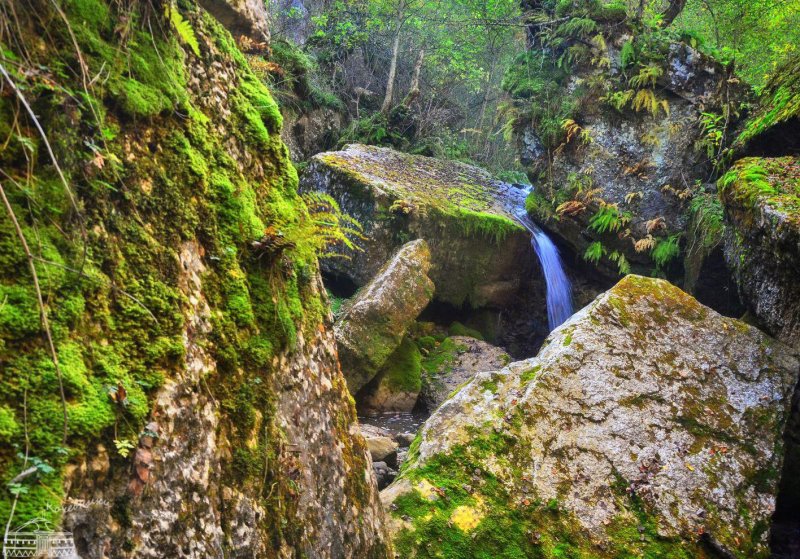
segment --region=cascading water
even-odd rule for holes
[[[513,208],[509,208],[517,219],[532,235],[531,243],[542,267],[546,285],[546,301],[549,327],[551,331],[567,321],[573,315],[571,284],[566,274],[557,248],[550,238],[531,220],[524,208],[524,200],[532,187],[525,187],[521,185],[512,185],[516,191],[506,198],[513,202]]]

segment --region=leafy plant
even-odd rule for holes
[[[624,254],[618,251],[614,251],[609,257],[609,259],[618,264],[618,271],[620,275],[627,275],[631,273],[631,268],[629,263]]]
[[[657,269],[661,270],[667,264],[672,260],[679,255],[680,251],[679,241],[682,234],[678,233],[657,241],[651,252],[651,256],[656,265]]]
[[[199,43],[190,22],[183,18],[175,4],[171,2],[165,4],[164,8],[165,12],[165,16],[177,33],[181,39],[192,51],[196,56],[200,56]]]
[[[606,250],[600,241],[595,241],[589,245],[584,253],[583,258],[587,261],[597,265],[602,257],[606,254]]]
[[[136,446],[135,442],[129,439],[114,439],[114,444],[117,452],[121,457],[126,458],[130,455],[130,453]]]
[[[615,232],[619,231],[629,223],[631,216],[628,212],[621,213],[616,205],[612,204],[603,204],[592,217],[589,222],[589,227],[596,232],[601,234],[609,232]]]

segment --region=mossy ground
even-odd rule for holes
[[[297,494],[279,474],[275,457],[282,437],[274,423],[273,356],[293,348],[300,327],[311,337],[328,312],[315,289],[316,255],[307,238],[307,212],[296,192],[297,175],[278,136],[282,118],[267,88],[255,77],[230,36],[214,20],[187,2],[180,8],[200,40],[201,63],[156,12],[122,11],[119,5],[97,0],[72,0],[63,6],[89,75],[105,76],[84,90],[78,58],[66,25],[44,4],[40,12],[54,17],[21,20],[19,43],[2,51],[17,62],[11,71],[42,123],[78,204],[73,208],[32,123],[11,96],[0,97],[0,165],[14,180],[2,183],[34,256],[63,377],[69,421],[67,441],[62,441],[63,422],[57,375],[43,341],[38,306],[24,252],[9,219],[0,220],[0,469],[0,518],[7,518],[13,498],[6,484],[23,469],[24,455],[45,466],[12,488],[19,496],[14,523],[39,515],[57,521],[65,466],[101,441],[111,452],[112,466],[124,467],[124,458],[114,452],[114,440],[138,440],[157,388],[184,368],[185,293],[180,287],[179,246],[197,239],[206,267],[202,288],[210,306],[213,329],[206,347],[217,363],[218,375],[203,380],[221,406],[232,441],[256,440],[254,444],[235,448],[223,475],[239,488],[278,486],[260,496],[266,509],[286,511]],[[213,60],[230,69],[234,81],[227,90],[229,113],[225,118],[187,86],[190,67]],[[283,254],[257,257],[249,245],[276,222],[291,241]],[[270,528],[277,533],[298,531],[275,521]],[[111,398],[121,387],[128,395],[122,403]],[[228,139],[216,129],[221,121],[231,133]],[[49,21],[47,43],[40,22]],[[249,153],[247,165],[235,152]],[[25,44],[26,53],[11,50]]]

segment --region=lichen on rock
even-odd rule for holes
[[[667,282],[629,275],[551,334],[537,357],[477,375],[439,408],[424,426],[397,481],[381,494],[391,513],[395,545],[401,556],[454,556],[601,557],[643,556],[687,558],[710,556],[709,546],[739,559],[769,556],[767,541],[782,456],[782,436],[800,363],[796,352],[746,324],[720,316]],[[466,516],[464,510],[479,511],[478,520],[453,529],[453,517]]]
[[[432,298],[435,287],[427,275],[430,268],[430,252],[425,241],[420,239],[406,244],[389,260],[366,287],[344,305],[336,324],[336,336],[343,371],[352,395],[357,392],[374,377],[392,355],[400,346],[406,332]]]

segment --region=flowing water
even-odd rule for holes
[[[513,203],[513,208],[509,208],[518,220],[532,235],[531,243],[541,265],[546,284],[546,301],[549,327],[551,331],[559,326],[569,319],[574,312],[573,308],[571,284],[566,274],[557,248],[547,234],[532,221],[525,209],[524,200],[531,189],[514,185],[509,193],[514,193],[506,198]]]

